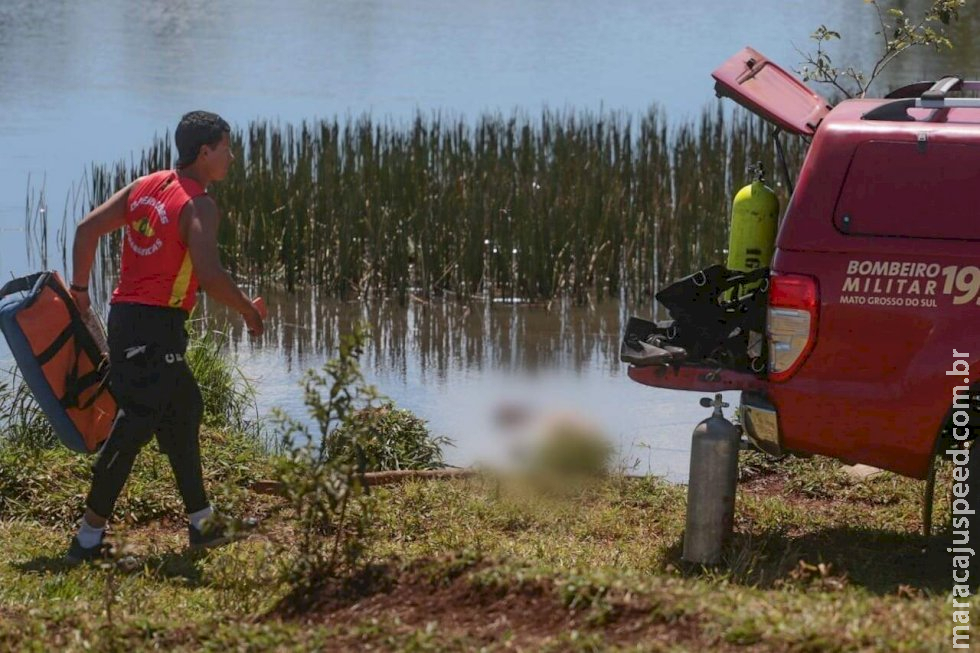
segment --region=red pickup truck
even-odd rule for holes
[[[789,74],[748,47],[715,70],[716,89],[789,133],[812,139],[779,229],[770,269],[764,333],[769,356],[764,371],[722,369],[694,360],[668,365],[632,366],[628,375],[635,381],[657,387],[702,391],[742,390],[740,420],[748,438],[765,451],[821,454],[853,463],[865,463],[916,478],[926,478],[935,454],[968,438],[977,422],[977,392],[980,381],[980,100],[959,95],[980,90],[980,83],[948,78],[906,86],[881,99],[847,99],[833,107]]]

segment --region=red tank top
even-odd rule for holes
[[[130,303],[178,308],[189,311],[195,305],[198,282],[193,270],[189,249],[180,236],[179,219],[184,206],[194,198],[206,193],[200,184],[171,170],[163,170],[144,177],[129,193],[124,236],[120,280],[110,303]]]

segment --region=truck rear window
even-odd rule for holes
[[[856,148],[837,204],[834,220],[839,231],[853,235],[888,236],[969,240],[980,240],[980,146],[929,142],[923,147],[913,142],[867,141]]]

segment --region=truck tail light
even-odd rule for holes
[[[769,379],[773,381],[784,381],[793,375],[802,364],[815,344],[819,302],[819,292],[816,280],[810,276],[791,274],[780,274],[773,272],[770,277],[770,284],[767,326],[767,336],[769,348]]]

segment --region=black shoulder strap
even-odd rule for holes
[[[19,292],[26,292],[32,290],[35,286],[37,282],[43,275],[48,274],[47,270],[14,279],[5,284],[0,290],[0,299],[12,294]]]

